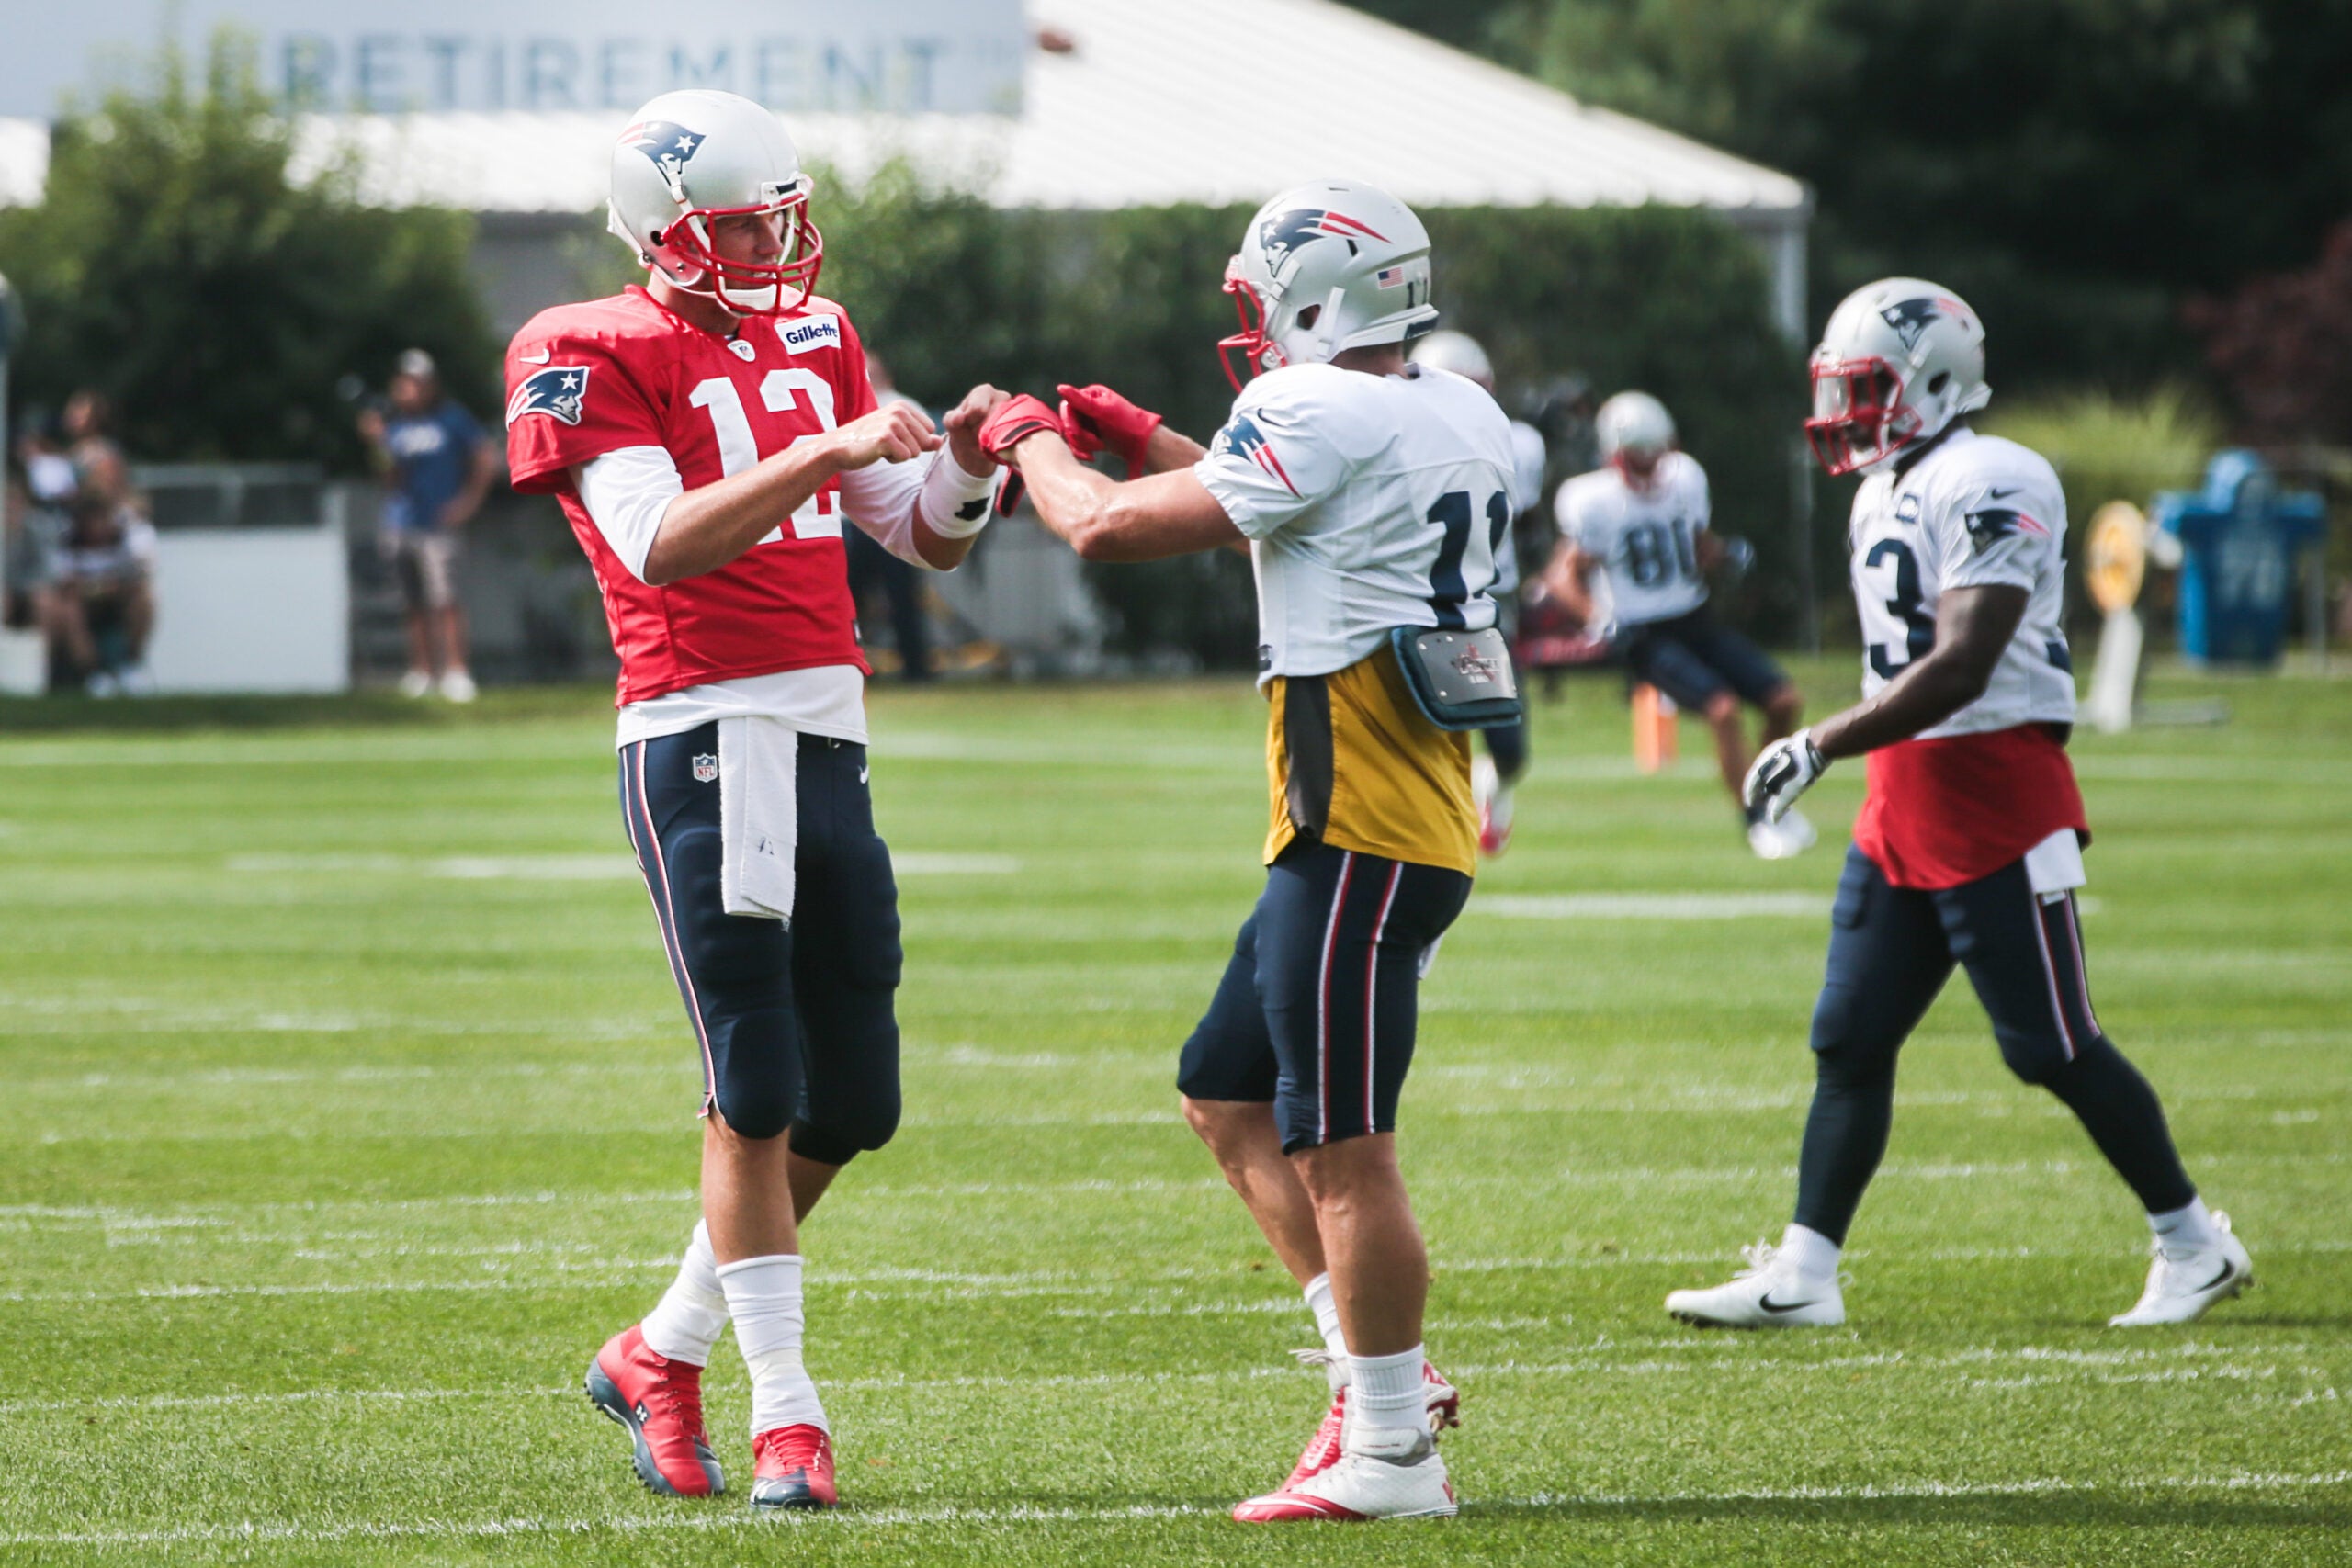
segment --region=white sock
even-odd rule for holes
[[[1780,1251],[1792,1263],[1802,1279],[1815,1282],[1834,1280],[1837,1276],[1841,1250],[1840,1246],[1819,1233],[1803,1225],[1792,1224],[1786,1227]]]
[[[2205,1202],[2199,1196],[2182,1208],[2164,1213],[2151,1213],[2148,1216],[2150,1225],[2160,1245],[2169,1253],[2207,1250],[2220,1245],[2220,1233]]]
[[[752,1382],[752,1434],[807,1423],[830,1430],[815,1385],[803,1367],[802,1258],[795,1255],[774,1255],[718,1265],[717,1271],[735,1327],[738,1343]]]
[[[729,1320],[728,1303],[718,1278],[706,1224],[698,1221],[674,1281],[640,1325],[646,1345],[662,1357],[704,1368]]]
[[[1317,1275],[1304,1287],[1304,1294],[1328,1351],[1338,1359],[1336,1364],[1343,1372],[1347,1365],[1348,1354],[1329,1273]]]
[[[1424,1383],[1425,1350],[1418,1345],[1410,1350],[1388,1356],[1351,1356],[1351,1387],[1349,1413],[1354,1426],[1375,1430],[1429,1430]]]

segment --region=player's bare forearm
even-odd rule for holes
[[[1035,511],[1046,527],[1089,560],[1140,562],[1197,552],[1244,541],[1216,499],[1186,468],[1121,483],[1078,461],[1060,436],[1046,432],[1021,441],[1015,455]]]
[[[1591,559],[1573,545],[1563,542],[1547,567],[1543,580],[1545,587],[1582,623],[1589,624],[1593,619],[1594,610],[1587,580]]]
[[[1154,429],[1145,450],[1145,471],[1153,475],[1190,468],[1207,454],[1207,449],[1199,443],[1172,430],[1164,423]]]
[[[1951,590],[1942,594],[1938,608],[1936,643],[1930,651],[1908,665],[1874,697],[1812,726],[1812,741],[1825,761],[1858,755],[1908,739],[1943,721],[1983,694],[2003,653],[2023,618],[2030,597],[2026,590],[2001,585]]]
[[[780,527],[839,473],[877,461],[907,461],[941,445],[928,420],[907,404],[893,404],[819,436],[806,438],[743,471],[679,495],[666,509],[645,561],[644,581],[657,586],[719,569],[739,558],[769,532]]]
[[[914,520],[912,538],[916,551],[927,567],[939,571],[951,571],[962,565],[978,540],[978,534],[955,538],[947,538],[937,534],[920,516]]]

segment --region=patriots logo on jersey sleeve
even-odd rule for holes
[[[1967,513],[1965,521],[1973,550],[1981,555],[2005,538],[2023,533],[2048,537],[2049,530],[2045,525],[2027,513],[2012,509],[1994,507]]]
[[[1385,241],[1384,237],[1363,223],[1333,210],[1297,209],[1271,217],[1259,226],[1259,242],[1267,257],[1270,269],[1278,272],[1296,248],[1319,237],[1335,237],[1348,240],[1352,253],[1357,236]]]
[[[621,145],[631,147],[642,152],[674,181],[707,138],[669,120],[639,121],[626,129],[620,138]]]
[[[506,422],[510,426],[527,415],[541,414],[571,426],[581,424],[592,367],[552,365],[529,376],[516,389],[506,409]]]
[[[1214,440],[1211,447],[1215,454],[1236,456],[1249,461],[1277,480],[1295,497],[1300,494],[1264,434],[1248,415],[1236,413]]]

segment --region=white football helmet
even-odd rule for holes
[[[1323,180],[1297,186],[1268,201],[1250,220],[1239,252],[1228,263],[1224,290],[1235,298],[1242,331],[1219,342],[1220,356],[1238,390],[1243,381],[1226,350],[1239,350],[1253,374],[1291,364],[1328,362],[1349,348],[1409,341],[1430,330],[1438,316],[1430,299],[1430,240],[1423,224],[1405,204],[1375,186],[1356,181]]]
[[[1674,447],[1678,433],[1670,413],[1657,399],[1643,391],[1626,390],[1610,397],[1595,413],[1594,428],[1602,461],[1615,463],[1623,456],[1653,458]]]
[[[613,147],[608,228],[633,249],[640,263],[683,288],[709,294],[738,315],[773,315],[797,309],[812,291],[822,260],[822,238],[807,216],[810,183],[801,170],[795,143],[775,115],[751,99],[714,89],[687,89],[660,95],[638,110]],[[753,214],[782,218],[782,253],[775,262],[722,261],[712,247],[711,223],[714,219]]]
[[[1491,363],[1482,346],[1467,333],[1441,329],[1418,339],[1408,355],[1410,363],[1463,376],[1492,393],[1496,385]]]
[[[1992,394],[1984,380],[1984,328],[1973,310],[1947,288],[1917,278],[1885,278],[1850,293],[1833,312],[1810,362],[1814,412],[1805,432],[1823,469],[1833,476],[1871,469],[1942,432],[1954,419],[1986,406]]]

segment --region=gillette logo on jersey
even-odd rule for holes
[[[509,348],[508,453],[515,490],[556,495],[594,571],[621,667],[617,699],[623,705],[718,681],[838,664],[866,669],[856,641],[837,481],[831,482],[738,558],[717,570],[660,584],[647,582],[617,551],[579,497],[575,471],[605,454],[651,447],[666,453],[686,491],[710,485],[875,409],[861,344],[839,307],[813,298],[796,313],[747,321],[731,340],[694,327],[634,287],[613,298],[555,308],[531,320]],[[639,127],[678,158],[692,157],[695,142],[672,126]]]

